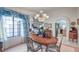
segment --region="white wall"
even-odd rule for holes
[[[77,14],[76,10],[77,12],[77,8],[62,8],[57,10],[52,11],[51,9],[51,11],[49,16],[50,16],[49,20],[47,20],[44,22],[51,23],[52,23],[52,26],[53,36],[55,36],[55,23],[58,19],[59,18],[63,17],[64,16],[68,18],[67,20],[74,21],[76,20],[77,16],[76,12]]]
[[[77,18],[79,18],[79,8],[77,8]],[[79,25],[77,25],[78,31],[78,40],[79,38]]]
[[[3,50],[4,50],[11,47],[15,46],[24,42],[24,39],[21,37],[12,37],[8,38],[8,39],[4,41]]]
[[[56,22],[54,21],[59,20],[57,19],[63,16],[64,16],[68,17],[71,21],[76,20],[77,16],[76,12],[77,14],[76,10],[77,12],[77,8],[63,8],[56,10],[53,11],[51,10],[49,17],[50,15],[50,19],[46,22]]]
[[[51,12],[50,16],[51,14],[53,18],[56,19],[59,17],[65,16],[70,18],[71,20],[75,20],[76,16],[76,8],[62,8]]]
[[[79,18],[79,8],[77,8],[77,18]]]

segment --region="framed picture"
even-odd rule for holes
[[[52,28],[52,24],[50,23],[45,23],[44,25],[45,29],[47,27]]]

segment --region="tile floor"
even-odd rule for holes
[[[61,47],[61,52],[79,52],[79,40],[78,43],[70,41],[67,39],[65,38],[67,37],[63,37],[63,43]],[[27,45],[26,44],[22,44],[20,45],[6,50],[5,52],[27,52]],[[58,38],[59,42],[61,38],[61,37],[60,35]],[[35,43],[35,45],[36,45],[36,44]],[[40,51],[39,50],[39,52],[40,52]]]
[[[27,52],[27,49],[26,44],[23,44],[19,45],[15,47],[5,50],[4,52]],[[79,48],[76,49],[76,48],[65,45],[62,45],[61,48],[61,52],[79,52]],[[40,50],[39,52],[41,52]],[[44,50],[44,52],[45,52],[45,51]]]

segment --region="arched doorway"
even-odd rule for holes
[[[61,34],[62,34],[66,37],[67,37],[68,40],[69,34],[68,36],[69,30],[69,18],[64,16],[65,17],[59,17],[55,23],[55,37],[57,37]]]

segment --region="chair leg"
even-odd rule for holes
[[[57,49],[57,52],[60,52],[60,49]]]
[[[41,44],[40,48],[41,46],[41,52],[43,52],[43,49]]]
[[[30,51],[30,47],[28,45],[27,50],[28,53]]]
[[[48,50],[48,46],[46,46],[46,53]]]
[[[60,52],[60,48],[58,46],[56,50],[58,51],[56,52]]]
[[[76,43],[78,43],[78,39],[76,39]]]

